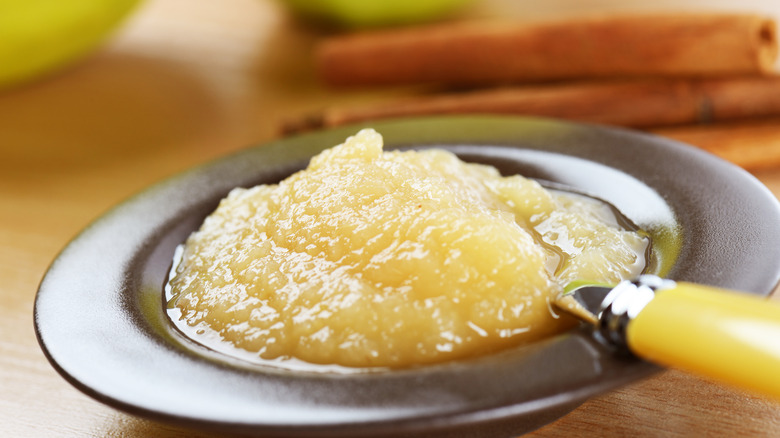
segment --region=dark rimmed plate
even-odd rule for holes
[[[633,358],[613,354],[592,341],[587,330],[579,328],[549,340],[483,358],[401,371],[348,374],[297,372],[251,364],[206,349],[184,338],[168,324],[162,304],[162,287],[175,249],[233,187],[278,181],[305,164],[309,157],[357,132],[359,125],[291,138],[250,149],[183,174],[155,186],[113,209],[86,229],[63,250],[43,279],[36,299],[35,324],[39,341],[50,362],[69,382],[92,397],[131,414],[215,431],[277,436],[509,436],[531,430],[566,413],[589,397],[651,374],[658,368]],[[444,147],[468,160],[495,164],[505,173],[518,173],[570,187],[609,201],[641,227],[651,232],[661,257],[654,270],[671,278],[768,295],[780,279],[780,208],[774,196],[747,172],[693,148],[665,139],[624,130],[535,119],[488,117],[448,117],[372,123],[390,147]]]

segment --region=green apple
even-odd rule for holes
[[[140,0],[0,0],[0,89],[22,82],[28,81],[67,65],[83,57],[97,47],[105,38],[133,8]]]
[[[433,20],[449,13],[464,5],[468,0],[284,0],[282,1],[297,13],[304,16],[348,28],[356,28],[377,27],[415,23]]]

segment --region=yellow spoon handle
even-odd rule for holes
[[[688,371],[780,400],[780,304],[756,297],[678,281],[674,287],[657,291],[655,296],[627,326],[626,335],[628,346],[637,355],[655,363]]]

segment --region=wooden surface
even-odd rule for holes
[[[339,101],[369,101],[406,92],[401,90],[335,92],[320,86],[310,72],[309,47],[321,34],[292,20],[276,3],[268,0],[148,0],[104,48],[78,65],[40,81],[0,93],[0,401],[0,436],[184,437],[200,434],[128,416],[90,399],[61,379],[43,357],[33,333],[32,310],[36,287],[55,255],[75,234],[97,216],[126,197],[167,176],[241,148],[274,138],[279,121]],[[589,401],[567,416],[530,435],[542,437],[575,436],[780,436],[780,405],[671,371]],[[667,129],[658,132],[704,146],[723,143],[728,153],[740,153],[747,143],[780,144],[780,118],[712,127]],[[596,12],[645,10],[644,2],[590,1],[515,2],[492,0],[474,7],[474,15],[512,14],[526,18],[549,18]],[[706,8],[766,12],[780,17],[780,3],[769,1],[655,2],[651,8]],[[758,170],[755,175],[780,197],[780,169]]]

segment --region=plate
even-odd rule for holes
[[[161,421],[227,433],[246,433],[267,436],[511,436],[532,430],[570,411],[587,398],[652,374],[657,368],[633,357],[617,355],[592,340],[589,330],[581,327],[547,340],[481,358],[397,371],[342,374],[286,370],[249,363],[210,350],[185,338],[166,320],[161,292],[175,250],[231,188],[278,181],[304,166],[313,154],[340,143],[363,126],[356,125],[286,139],[252,148],[173,177],[120,204],[83,231],[56,258],[40,285],[35,305],[35,328],[41,347],[56,370],[77,388],[96,399],[128,413]],[[780,208],[773,195],[746,171],[694,148],[666,139],[625,130],[539,119],[503,117],[445,117],[389,121],[370,124],[384,135],[387,148],[445,147],[469,161],[494,164],[505,174],[518,173],[554,184],[561,184],[608,201],[652,235],[659,259],[653,270],[672,278],[768,295],[780,280]]]

